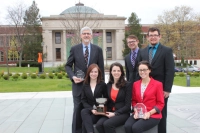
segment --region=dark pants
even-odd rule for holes
[[[82,133],[82,126],[81,111],[82,109],[81,96],[73,96],[74,108],[73,112],[72,127],[72,133]]]
[[[159,124],[158,125],[158,133],[167,133],[167,106],[168,98],[165,98],[165,103],[164,107],[162,111],[162,119],[161,119]]]
[[[87,133],[94,132],[93,124],[97,124],[95,123],[103,116],[101,115],[93,115],[91,111],[92,110],[86,109],[82,109],[81,114],[82,119],[84,128],[84,131],[85,129]]]
[[[116,133],[115,128],[119,126],[124,125],[124,124],[129,117],[131,115],[127,114],[123,114],[109,118],[104,116],[105,117],[100,118],[98,122],[96,124],[96,128],[99,133]]]
[[[126,133],[141,133],[150,129],[157,125],[158,125],[158,124],[160,120],[160,119],[151,118],[146,120],[142,119],[134,119],[133,116],[130,116],[126,122],[124,126],[125,128]]]

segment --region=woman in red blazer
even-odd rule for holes
[[[161,112],[164,106],[164,102],[163,89],[162,83],[150,77],[149,75],[151,71],[151,67],[148,61],[141,61],[138,65],[138,69],[141,80],[136,81],[133,85],[132,96],[132,106],[134,109],[134,113],[128,119],[125,124],[125,127],[126,133],[142,133],[142,132],[150,129],[157,125],[162,117],[162,116]],[[140,115],[142,110],[138,110],[137,107],[138,104],[142,104],[146,106],[146,111],[144,111],[144,115],[141,117]]]

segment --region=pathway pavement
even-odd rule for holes
[[[0,133],[71,133],[71,126],[73,107],[72,95],[71,91],[62,91],[58,92],[34,92],[12,93],[0,93]],[[170,96],[168,104],[168,121],[167,125],[168,133],[200,133],[200,87],[185,87],[173,86],[171,95]]]

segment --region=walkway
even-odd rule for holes
[[[72,115],[73,109],[72,96],[71,92],[64,91],[62,92],[45,92],[5,93],[0,93],[0,133],[71,133],[71,127]],[[200,87],[185,87],[173,86],[172,93],[169,99],[168,106],[168,124],[167,128],[169,133],[200,133]]]

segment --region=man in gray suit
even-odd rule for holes
[[[158,28],[152,27],[153,28],[149,28],[147,36],[147,38],[150,43],[147,47],[141,50],[140,55],[140,60],[144,60],[149,61],[152,67],[151,71],[150,76],[156,80],[162,82],[163,86],[163,91],[165,103],[165,105],[162,111],[162,118],[158,126],[158,133],[166,133],[167,131],[167,124],[166,126],[167,120],[167,103],[171,90],[173,84],[174,74],[174,64],[173,53],[172,49],[163,45],[159,42],[161,38],[160,31]]]
[[[131,51],[128,55],[126,55],[125,59],[125,63],[126,75],[127,81],[131,82],[132,83],[139,79],[139,76],[137,68],[138,62],[138,56],[140,52],[138,45],[139,41],[137,36],[133,35],[129,35],[126,40],[127,40],[127,44]]]
[[[72,92],[73,96],[74,108],[72,124],[72,133],[82,133],[82,126],[81,111],[82,107],[81,100],[81,95],[82,89],[83,79],[77,77],[76,74],[77,71],[81,70],[86,74],[88,66],[93,63],[97,64],[101,70],[102,72],[103,80],[104,78],[104,65],[103,54],[102,50],[99,46],[95,45],[90,42],[92,38],[92,30],[88,27],[83,27],[81,30],[80,37],[81,35],[82,43],[80,44],[78,44],[72,47],[70,51],[70,56],[69,54],[68,60],[65,66],[67,73],[72,82]]]

